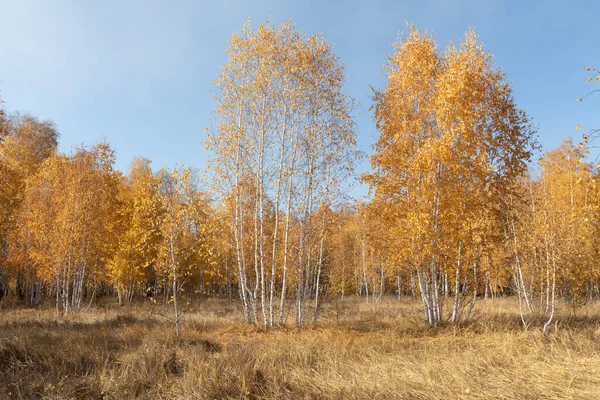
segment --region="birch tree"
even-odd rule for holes
[[[119,193],[118,228],[117,243],[108,266],[109,281],[116,287],[119,303],[132,301],[136,292],[140,292],[143,286],[148,286],[154,278],[157,255],[157,251],[161,238],[158,223],[161,214],[161,210],[158,198],[158,187],[152,171],[150,161],[145,159],[133,159],[128,177],[121,183]]]
[[[546,320],[542,331],[547,331],[555,315],[556,300],[559,296],[568,301],[574,307],[589,300],[598,288],[597,251],[595,246],[597,205],[595,181],[590,163],[585,162],[585,150],[583,146],[575,146],[569,138],[557,149],[547,152],[539,162],[540,174],[538,180],[527,182],[524,191],[529,191],[531,198],[529,208],[515,211],[520,214],[513,226],[515,261],[516,267],[515,284],[521,305],[521,318],[525,327],[529,326],[528,315],[543,316]]]
[[[26,243],[22,243],[18,237],[18,228],[16,221],[24,196],[26,180],[36,173],[43,161],[56,151],[59,135],[52,121],[42,121],[30,115],[13,114],[8,118],[2,109],[0,113],[0,299],[12,275],[15,280],[16,290],[19,296],[26,300],[26,304],[31,304],[32,298],[39,298],[40,285],[35,283],[34,270],[26,263],[20,263],[15,256],[25,251]]]
[[[178,296],[188,282],[193,272],[198,266],[190,262],[192,255],[198,251],[197,244],[202,240],[204,227],[201,223],[201,212],[202,194],[197,188],[190,168],[176,168],[172,170],[161,169],[156,177],[158,188],[158,202],[160,209],[158,216],[158,229],[162,239],[158,246],[158,261],[161,265],[161,273],[167,276],[171,286],[169,301],[173,304],[174,321],[176,329],[178,342],[181,337],[181,310]],[[167,286],[165,293],[169,293]]]
[[[114,154],[107,143],[101,142],[90,149],[80,147],[70,156],[53,154],[43,163],[37,173],[28,180],[18,225],[27,246],[27,264],[36,266],[36,276],[51,285],[55,294],[57,314],[80,310],[87,282],[106,280],[105,265],[114,244],[111,218],[116,214],[117,185],[119,174],[112,169]]]
[[[429,325],[436,326],[442,322],[443,281],[449,261],[456,263],[455,294],[460,288],[471,287],[471,303],[465,316],[467,320],[478,294],[481,257],[484,246],[491,238],[489,220],[497,217],[496,202],[512,190],[515,181],[525,170],[535,143],[535,133],[526,114],[517,108],[504,73],[493,65],[492,58],[477,41],[476,33],[469,31],[458,47],[451,45],[443,53],[438,50],[433,35],[411,27],[409,33],[396,43],[396,52],[387,60],[388,86],[381,92],[374,92],[375,119],[380,133],[371,162],[374,172],[364,177],[374,191],[375,200],[393,205],[382,209],[391,210],[396,225],[409,227],[400,231],[411,249],[402,262],[416,270],[425,315]]]
[[[256,31],[247,23],[232,36],[227,53],[229,58],[214,84],[216,131],[208,131],[207,148],[215,154],[210,163],[216,187],[222,196],[230,199],[230,225],[236,251],[237,277],[244,314],[247,322],[270,326],[284,323],[286,301],[292,278],[296,291],[296,324],[304,325],[307,302],[316,288],[309,283],[318,269],[318,257],[314,258],[315,243],[321,242],[319,223],[314,223],[312,217],[320,202],[330,203],[353,166],[355,138],[352,115],[353,101],[343,90],[344,70],[330,45],[319,35],[309,36],[296,30],[292,22],[285,22],[277,28],[261,24]],[[291,244],[293,224],[299,227],[298,243]],[[270,215],[274,216],[271,234],[267,234],[267,221]]]

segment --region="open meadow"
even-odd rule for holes
[[[553,326],[545,336],[535,326],[524,332],[515,299],[481,300],[469,325],[430,328],[423,319],[421,301],[404,298],[399,302],[389,296],[380,304],[353,298],[341,303],[327,303],[317,328],[285,328],[262,331],[245,323],[236,303],[213,299],[191,301],[183,315],[182,339],[178,346],[173,322],[159,315],[169,310],[165,306],[142,303],[121,307],[100,301],[97,307],[56,320],[53,309],[8,309],[3,304],[0,333],[0,398],[97,399],[241,399],[287,398],[292,399],[440,399],[591,399],[600,397],[600,304],[592,304],[573,311],[569,306],[560,304]],[[531,321],[538,327],[542,321]]]

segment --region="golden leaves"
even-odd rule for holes
[[[592,175],[592,166],[585,161],[586,150],[581,142],[576,147],[571,139],[566,139],[558,149],[547,152],[541,164],[541,175],[533,187],[534,208],[535,220],[525,226],[526,232],[537,232],[532,241],[532,246],[536,246],[545,251],[551,250],[549,257],[554,257],[558,267],[557,278],[564,289],[576,302],[585,292],[584,284],[590,276],[588,266],[596,257],[595,241],[597,236],[595,222],[598,204],[598,194],[595,185],[596,178]]]
[[[451,45],[443,52],[439,51],[432,36],[412,28],[410,33],[394,45],[396,52],[388,58],[388,83],[384,91],[374,93],[375,120],[380,133],[371,162],[374,172],[362,177],[376,193],[372,205],[379,211],[373,216],[379,227],[390,223],[398,228],[377,233],[387,237],[382,245],[406,265],[421,268],[434,260],[455,260],[458,241],[468,243],[470,250],[482,242],[490,244],[498,241],[501,209],[517,178],[523,173],[536,145],[536,133],[524,111],[518,109],[503,71],[493,65],[492,56],[484,50],[474,31],[468,31],[458,46]],[[400,255],[404,247],[413,250]]]
[[[121,175],[112,171],[112,159],[105,156],[110,153],[110,149],[105,143],[91,148],[79,147],[70,156],[52,155],[43,163],[37,173],[28,180],[24,198],[23,211],[19,216],[19,226],[27,240],[31,255],[36,261],[38,275],[51,280],[58,274],[66,274],[61,270],[69,260],[78,260],[77,269],[71,269],[71,274],[76,274],[78,270],[87,270],[87,274],[103,276],[101,261],[106,259],[111,250],[111,241],[117,204],[115,200]],[[68,282],[73,276],[62,276]]]

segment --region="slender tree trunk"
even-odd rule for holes
[[[517,233],[515,227],[514,220],[513,216],[511,220],[513,232],[513,240],[515,255],[515,263],[517,270],[517,276],[519,285],[527,306],[529,310],[530,310],[533,314],[534,310],[529,300],[526,287],[524,283],[522,270],[520,261],[519,256],[517,241]]]
[[[456,323],[460,317],[459,313],[460,307],[460,273],[462,257],[462,238],[458,244],[458,254],[456,270],[455,278],[454,301],[453,310],[451,319],[452,323]]]
[[[287,106],[284,115],[284,126],[283,131],[281,134],[280,156],[277,175],[275,195],[275,204],[274,208],[275,212],[275,218],[272,249],[271,274],[269,296],[269,325],[273,327],[274,321],[274,314],[273,310],[274,304],[276,272],[277,254],[277,243],[279,227],[279,208],[281,193],[281,188],[283,177],[286,136],[287,128]]]
[[[419,287],[424,308],[425,315],[427,321],[430,326],[435,326],[435,320],[433,310],[433,306],[431,302],[431,297],[429,285],[426,278],[425,274],[421,268],[417,270]]]
[[[365,236],[364,232],[361,236],[361,247],[362,261],[363,283],[365,290],[367,304],[369,300],[369,291],[367,278],[366,269],[366,251]]]
[[[295,168],[297,141],[295,134],[294,126],[292,125],[291,129],[292,141],[292,147],[291,164],[288,171],[287,198],[286,211],[286,217],[284,235],[283,263],[282,286],[279,310],[278,325],[280,326],[284,324],[284,319],[285,301],[287,285],[289,241],[289,235],[291,216],[291,212],[293,192],[293,187]]]
[[[473,298],[469,307],[467,314],[466,314],[464,322],[467,323],[469,319],[477,299],[478,293],[478,268],[480,255],[479,252],[479,245],[476,245],[475,256],[473,263],[474,284],[473,287]]]
[[[319,294],[320,282],[323,260],[323,255],[325,236],[325,216],[324,214],[322,221],[321,237],[320,240],[319,251],[318,268],[315,287],[315,298],[314,309],[313,326],[317,327],[316,326],[319,315],[320,306],[319,299]]]
[[[382,262],[380,269],[380,284],[379,299],[379,303],[381,304],[383,299],[384,285],[385,276],[384,275],[384,267]]]
[[[449,288],[448,271],[444,272],[444,298],[447,300],[449,297]],[[446,269],[446,267],[443,268]]]
[[[552,286],[551,309],[551,313],[549,318],[543,327],[543,333],[545,334],[553,319],[555,311],[555,303],[556,281],[556,257],[553,246],[552,253],[552,263],[553,267],[552,278]]]
[[[243,240],[243,208],[242,189],[240,180],[241,168],[241,145],[238,138],[236,157],[235,191],[234,235],[238,268],[238,273],[239,277],[238,281],[242,303],[242,307],[245,319],[248,324],[251,324],[251,319],[249,303],[247,295],[248,291],[246,287],[247,283],[245,271],[244,243]]]
[[[545,243],[546,261],[546,296],[545,313],[546,315],[549,311],[551,307],[550,300],[550,258],[549,251],[548,240],[547,236],[545,236],[544,245]]]
[[[322,208],[323,214],[321,222],[320,240],[319,249],[318,266],[318,270],[316,275],[315,290],[315,300],[314,311],[313,326],[317,327],[316,326],[319,315],[320,306],[319,299],[319,293],[321,276],[323,263],[324,261],[323,256],[325,239],[326,235],[326,219],[328,210]],[[332,165],[328,164],[326,175],[327,177],[326,186],[325,203],[327,204],[329,200],[329,188],[331,184],[331,166]]]
[[[175,254],[173,242],[173,238],[169,238],[172,268],[173,278],[172,286],[173,294],[173,301],[175,321],[175,325],[177,333],[177,343],[179,343],[181,338],[181,327],[180,316],[178,306],[178,300],[177,296],[179,289],[178,285],[177,272],[177,266],[175,258]]]
[[[265,142],[266,128],[262,127],[259,151],[258,182],[257,189],[258,207],[257,211],[259,220],[259,246],[258,246],[260,266],[260,280],[261,302],[261,306],[263,319],[263,323],[266,328],[269,324],[269,320],[267,316],[266,293],[265,257],[264,250],[264,243],[265,239],[264,230],[264,206],[263,201],[264,191],[263,187],[264,181],[264,164]]]

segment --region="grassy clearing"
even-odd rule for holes
[[[589,305],[574,314],[566,307],[561,307],[552,331],[544,338],[536,327],[523,332],[515,302],[510,299],[480,301],[475,319],[467,326],[432,329],[423,324],[420,303],[406,299],[399,303],[387,298],[383,304],[366,304],[353,298],[343,305],[332,303],[325,309],[319,328],[299,330],[289,328],[263,332],[244,324],[234,304],[215,300],[194,301],[184,317],[183,340],[179,347],[175,345],[174,326],[156,313],[157,309],[145,304],[126,307],[108,305],[56,320],[52,310],[3,309],[0,325],[0,398],[185,399],[255,398],[347,399],[384,398],[417,399],[525,399],[600,398],[600,305]]]

